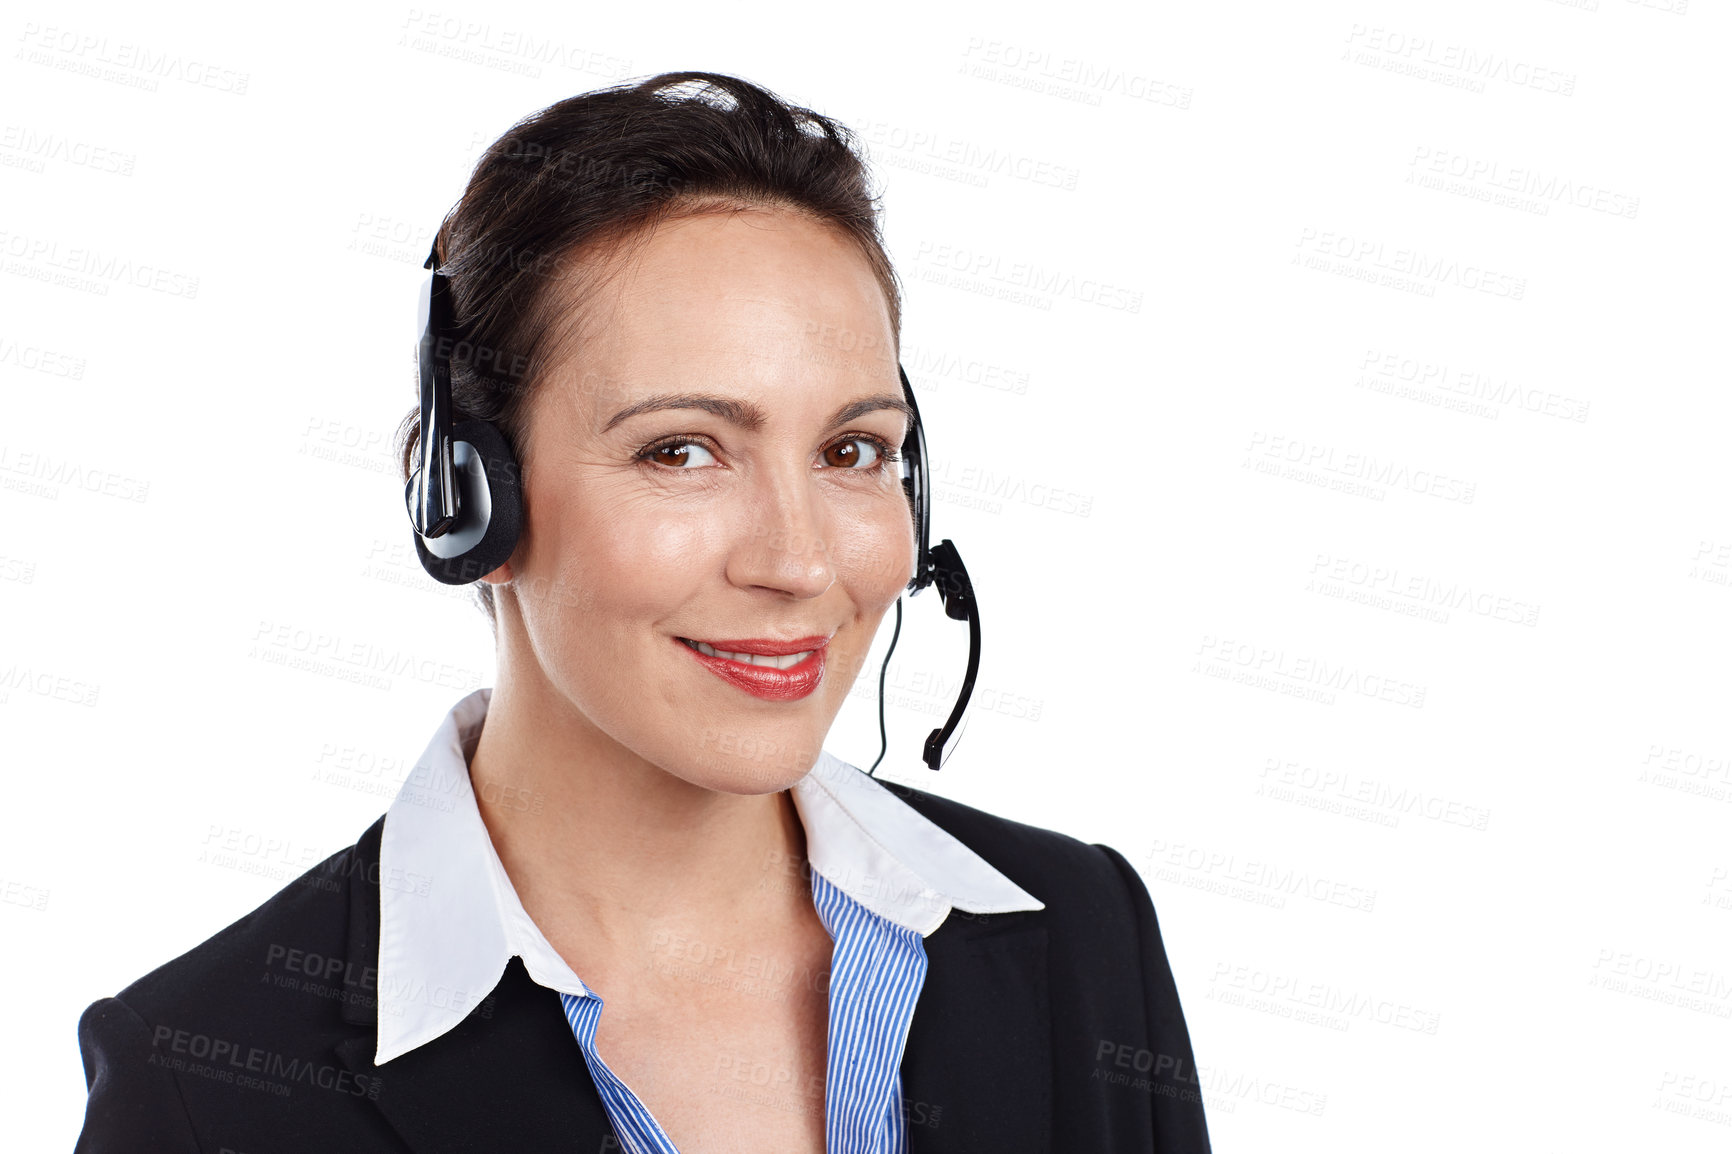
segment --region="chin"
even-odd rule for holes
[[[695,759],[689,753],[672,764],[664,763],[665,768],[692,784],[717,792],[741,795],[757,795],[775,793],[790,788],[809,772],[819,757],[823,736],[801,733],[792,736],[715,727],[701,730],[687,750],[696,749],[699,755]]]

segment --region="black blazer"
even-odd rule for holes
[[[358,839],[209,940],[86,1010],[77,1028],[89,1094],[80,1154],[333,1154],[347,1151],[598,1153],[620,1149],[555,991],[538,986],[514,957],[497,987],[454,1030],[380,1067],[375,1066],[380,818]],[[995,915],[954,912],[925,942],[929,963],[901,1066],[911,1154],[1077,1152],[1196,1154],[1210,1148],[1192,1049],[1149,895],[1133,868],[1115,850],[998,817],[915,789],[886,785],[1042,902],[1044,910]]]

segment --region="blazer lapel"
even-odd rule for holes
[[[997,1154],[1044,1154],[1052,1149],[1052,1028],[1047,979],[1047,931],[1030,914],[974,915],[955,909],[942,927],[924,940],[929,967],[913,1019],[901,1069],[910,1154],[945,1154],[989,1150]]]
[[[376,1006],[371,978],[378,961],[378,850],[383,818],[361,836],[350,872],[350,931],[343,1017],[356,1031],[335,1049],[348,1070],[381,1080],[375,1106],[415,1154],[505,1150],[566,1151],[589,1154],[619,1147],[556,993],[536,984],[514,957],[494,992],[454,1030],[378,1068],[371,1061],[376,1048]],[[929,965],[901,1065],[910,1154],[955,1154],[991,1149],[996,1154],[1048,1154],[1052,1148],[1052,1031],[1047,968],[1047,932],[1030,912],[978,916],[955,909],[943,926],[923,940]]]
[[[448,1033],[377,1068],[372,1061],[377,1045],[376,1005],[372,979],[376,967],[379,913],[378,852],[383,818],[358,840],[350,876],[350,925],[344,1018],[357,1032],[335,1048],[340,1060],[353,1072],[378,1078],[380,1090],[374,1104],[411,1150],[421,1153],[510,1150],[593,1152],[613,1148],[613,1131],[556,993],[534,983],[518,958],[513,958],[496,988],[466,1019]]]

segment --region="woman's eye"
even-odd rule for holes
[[[873,467],[878,461],[881,454],[879,446],[867,438],[852,438],[831,446],[824,451],[823,458],[826,464],[836,468],[865,470]]]
[[[836,443],[823,450],[821,455],[825,466],[850,471],[873,471],[886,460],[895,460],[896,456],[886,450],[885,446],[872,437],[852,437]],[[671,440],[647,447],[637,454],[638,458],[668,469],[686,471],[720,464],[711,451],[702,443],[692,440]]]
[[[708,449],[694,441],[674,441],[651,447],[639,455],[643,458],[671,468],[684,469],[715,464],[715,459]]]

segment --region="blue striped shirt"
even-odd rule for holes
[[[868,910],[812,869],[812,892],[816,911],[834,943],[828,990],[827,1056],[825,1085],[826,1147],[827,1154],[907,1154],[907,1137],[899,1068],[911,1020],[927,970],[922,936]],[[609,1069],[595,1051],[595,1033],[604,1001],[592,991],[583,996],[561,993],[564,1010],[622,1148],[630,1154],[677,1154],[677,1149],[635,1093]]]

